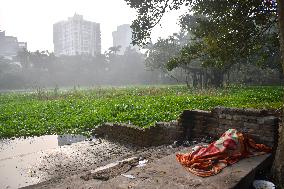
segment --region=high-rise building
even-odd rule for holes
[[[101,39],[100,24],[93,22],[84,20],[82,15],[75,14],[73,17],[69,17],[67,21],[63,21],[53,24],[53,34],[54,52],[56,56],[65,55],[79,55],[84,54],[95,55],[101,53]]]
[[[24,49],[27,49],[27,43],[25,42],[18,42],[17,37],[11,36],[7,36],[5,35],[5,31],[0,31],[0,56],[9,57],[16,56],[18,52]]]
[[[124,25],[117,26],[117,30],[112,32],[113,40],[113,46],[119,46],[121,47],[119,52],[117,53],[121,55],[124,54],[125,51],[127,47],[134,48],[138,51],[139,48],[137,46],[133,46],[131,43],[132,41],[131,36],[132,38],[132,29],[131,29],[129,24],[122,24]]]

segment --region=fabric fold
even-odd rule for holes
[[[207,146],[196,146],[192,152],[184,154],[176,154],[176,159],[187,169],[192,173],[198,176],[205,177],[212,176],[217,174],[224,168],[235,163],[244,158],[260,155],[273,152],[271,148],[263,144],[258,144],[253,140],[235,129],[229,129],[216,141],[213,142]]]

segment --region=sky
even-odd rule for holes
[[[69,17],[73,16],[75,12],[83,16],[85,20],[101,23],[102,53],[110,47],[112,46],[112,32],[115,31],[117,26],[123,24],[130,24],[136,17],[136,11],[128,6],[124,0],[45,0],[0,0],[0,30],[6,30],[6,35],[18,37],[18,41],[28,42],[28,50],[32,51],[39,50],[46,50],[53,51],[53,24],[59,21],[65,20]],[[161,26],[157,25],[154,29],[151,37],[154,42],[160,37],[165,38],[175,32],[178,32],[180,29],[177,23],[177,19],[184,11],[171,11],[165,15],[161,22]]]

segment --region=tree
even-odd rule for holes
[[[112,62],[113,63],[117,61],[118,61],[119,57],[117,54],[120,50],[121,48],[120,44],[119,46],[114,46],[109,48],[108,51],[105,52],[105,55],[108,63]]]
[[[119,68],[120,72],[120,78],[123,78],[123,83],[128,84],[128,83],[132,84],[136,84],[140,82],[142,83],[144,79],[145,78],[143,78],[146,71],[145,71],[144,67],[145,67],[143,63],[145,58],[144,55],[139,52],[136,51],[136,49],[130,46],[129,46],[125,48],[124,54],[121,58],[120,61],[121,68]]]
[[[20,63],[21,61],[21,64],[23,68],[27,68],[31,66],[30,61],[30,59],[31,53],[25,49],[23,51],[19,51],[17,54],[17,59]]]
[[[262,62],[268,57],[272,55],[279,56],[279,42],[277,39],[278,31],[276,25],[277,21],[276,4],[272,1],[263,1],[255,0],[251,1],[235,0],[212,1],[202,0],[197,1],[185,0],[167,0],[165,1],[155,0],[144,2],[140,2],[136,0],[126,0],[131,7],[138,9],[138,16],[132,25],[133,32],[133,44],[146,44],[150,36],[151,30],[159,21],[167,9],[178,9],[182,4],[191,5],[190,11],[193,12],[193,16],[184,15],[180,22],[182,26],[186,25],[188,30],[194,34],[196,41],[191,46],[198,47],[198,57],[201,58],[205,65],[212,65],[221,67],[225,64],[232,64],[242,59],[253,57],[255,61],[255,55],[258,54],[259,61]]]
[[[168,72],[166,64],[169,60],[177,55],[184,44],[188,43],[188,37],[185,32],[179,32],[181,33],[176,33],[166,39],[163,39],[159,38],[157,42],[154,44],[148,44],[146,48],[147,49],[146,53],[147,57],[145,61],[147,67],[151,69],[158,69],[166,73]]]
[[[284,127],[284,121],[282,118],[282,124],[279,130],[279,133],[278,146],[276,150],[275,158],[273,168],[273,173],[274,177],[278,183],[279,183],[281,188],[284,188]],[[277,1],[278,5],[278,12],[279,30],[279,37],[281,49],[281,59],[283,71],[284,73],[284,0],[279,0]]]
[[[166,75],[167,75],[171,77],[177,81],[179,81],[176,76],[168,70],[166,65],[169,60],[177,55],[182,46],[181,46],[180,42],[178,38],[176,38],[177,34],[174,36],[170,36],[169,38],[165,39],[158,39],[158,41],[154,44],[148,44],[147,47],[145,63],[147,69],[154,70],[159,70],[161,74],[162,78],[162,80],[165,80]],[[178,35],[181,36],[183,35]]]
[[[278,31],[276,25],[277,20],[276,5],[273,1],[266,1],[264,2],[257,0],[247,2],[242,0],[227,1],[211,1],[201,0],[197,1],[185,0],[172,0],[162,1],[152,0],[151,3],[147,2],[140,2],[133,0],[126,0],[131,7],[138,9],[138,18],[132,23],[132,28],[134,32],[133,37],[133,43],[142,45],[147,43],[151,30],[159,21],[167,9],[177,9],[183,4],[191,5],[190,11],[194,13],[191,15],[185,14],[180,21],[182,27],[190,32],[192,36],[191,43],[187,45],[183,51],[182,58],[177,58],[172,61],[170,67],[177,67],[184,66],[192,62],[201,61],[203,67],[210,67],[212,70],[211,74],[213,83],[217,87],[222,85],[223,76],[228,70],[233,65],[240,61],[245,62],[250,59],[256,62],[260,65],[265,62],[273,56],[278,58],[273,59],[279,64],[279,42],[277,39]]]
[[[2,74],[8,72],[11,70],[11,60],[7,59],[3,58],[5,57],[0,57],[0,77],[1,75]]]
[[[271,56],[281,56],[282,69],[284,69],[284,0],[278,0],[277,3],[273,0],[253,0],[249,1],[239,0],[224,0],[220,1],[214,0],[210,1],[204,0],[152,0],[148,1],[134,0],[125,0],[131,7],[137,9],[137,18],[132,22],[133,36],[133,44],[145,45],[150,38],[151,30],[154,26],[158,24],[164,13],[169,10],[178,9],[183,5],[188,6],[190,10],[194,15],[198,16],[194,25],[189,28],[197,37],[196,43],[192,44],[188,46],[187,52],[193,51],[195,54],[188,53],[190,61],[194,58],[201,59],[205,65],[212,65],[217,68],[236,63],[240,61],[248,60],[257,58],[260,63],[264,62]],[[283,188],[284,186],[284,151],[283,147],[284,143],[284,130],[281,126],[279,140],[274,163],[274,171],[275,177]]]
[[[192,84],[193,87],[202,86],[202,78],[206,71],[205,69],[201,67],[201,63],[198,61],[193,62],[188,65],[186,60],[178,60],[181,64],[175,64],[181,53],[181,49],[185,49],[183,45],[190,43],[190,36],[188,32],[182,31],[178,33],[174,33],[171,37],[170,35],[167,39],[160,39],[154,44],[147,45],[147,57],[145,61],[146,66],[152,70],[160,70],[164,76],[164,77],[168,76],[177,81],[178,82],[185,82],[189,88]]]
[[[121,50],[121,46],[119,44],[118,46],[114,46],[109,48],[109,53],[113,53],[115,55]]]
[[[146,67],[150,69],[150,70],[154,70],[157,69],[163,72],[167,72],[166,65],[166,64],[172,57],[176,56],[180,49],[180,48],[176,43],[175,41],[170,38],[166,39],[163,39],[159,38],[157,42],[153,44],[149,44],[146,48],[147,48],[146,54],[147,56],[145,61]]]
[[[50,52],[49,54],[48,50],[44,51],[40,51],[38,50],[34,52],[31,52],[30,55],[30,59],[29,57],[30,62],[35,68],[42,69],[47,69],[49,65],[50,63],[51,65]]]

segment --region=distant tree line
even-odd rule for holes
[[[56,57],[53,52],[43,51],[30,52],[26,50],[18,53],[18,55],[11,60],[0,56],[0,89],[22,89],[38,87],[53,87],[58,86],[62,87],[83,86],[114,85],[126,85],[145,84],[164,83],[160,77],[159,71],[147,71],[144,64],[145,55],[129,47],[122,56],[117,54],[121,47],[112,47],[103,54],[99,54],[95,56],[86,55],[66,56]]]
[[[256,61],[257,57],[253,61],[243,60],[233,64],[226,64],[221,68],[209,65],[205,66],[203,61],[197,59],[193,60],[189,59],[188,51],[194,53],[194,49],[189,49],[188,44],[192,43],[192,34],[185,29],[180,32],[172,35],[165,39],[158,39],[156,43],[150,43],[145,47],[146,52],[143,54],[130,47],[126,49],[123,55],[119,55],[120,46],[111,47],[103,54],[99,54],[95,56],[86,55],[66,56],[56,57],[53,52],[45,51],[40,51],[30,52],[26,50],[18,53],[18,55],[11,60],[0,56],[0,89],[23,89],[39,87],[58,87],[89,86],[87,87],[106,85],[127,85],[150,84],[187,84],[188,87],[196,87],[200,88],[213,87],[218,87],[233,84],[260,85],[279,85],[283,80],[282,70],[277,58],[273,56],[260,64]]]

